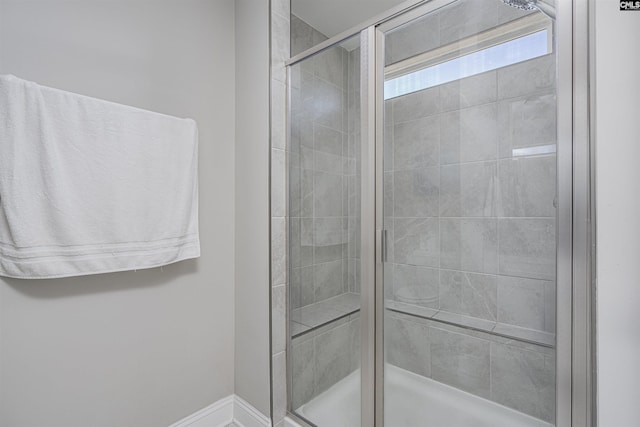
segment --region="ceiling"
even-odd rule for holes
[[[377,15],[398,4],[403,3],[404,0],[291,0],[291,12],[325,35],[329,38],[346,30]]]

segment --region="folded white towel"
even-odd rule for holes
[[[0,275],[18,278],[52,278],[156,267],[199,256],[197,166],[197,128],[195,122],[45,87],[10,76],[0,76]]]

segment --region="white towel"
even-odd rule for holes
[[[53,278],[156,267],[199,256],[197,166],[197,128],[194,120],[177,118],[41,86],[12,76],[0,76],[0,275],[17,278]]]

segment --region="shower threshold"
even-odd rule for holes
[[[388,364],[385,370],[385,426],[394,427],[551,427],[551,424],[485,399]],[[354,372],[300,408],[296,412],[302,417],[311,421],[320,427],[360,427],[360,370]]]

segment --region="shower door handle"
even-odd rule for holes
[[[387,247],[388,243],[387,230],[376,230],[376,250],[377,256],[376,256],[378,263],[382,263],[387,262]]]

